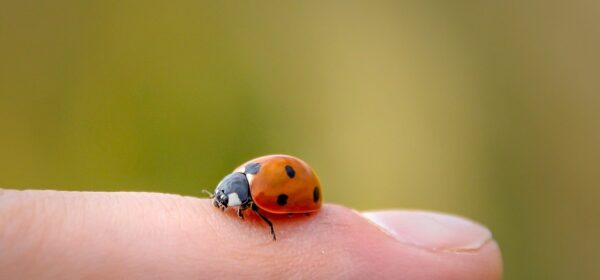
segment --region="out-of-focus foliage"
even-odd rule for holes
[[[600,279],[597,263],[599,257],[600,135],[600,4],[590,3],[531,1],[449,1],[436,4],[423,2],[273,1],[206,1],[4,1],[0,9],[0,186],[22,188],[157,191],[201,196],[200,188],[212,189],[221,177],[252,156],[283,152],[304,158],[320,173],[326,200],[360,209],[389,208],[423,208],[462,214],[490,226],[504,253],[506,279]]]

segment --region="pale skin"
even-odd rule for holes
[[[393,216],[398,231],[383,229],[358,212],[338,205],[324,204],[321,210],[308,216],[271,216],[279,240],[273,241],[266,224],[250,211],[245,212],[245,220],[240,219],[233,208],[224,212],[213,207],[211,200],[155,193],[120,193],[0,190],[0,279],[244,279],[248,278],[279,279],[301,278],[312,279],[501,279],[502,263],[498,246],[486,229],[479,226],[463,225],[463,220],[452,221],[463,226],[464,231],[451,232],[452,226],[444,226],[444,215],[421,212],[392,211],[383,216]],[[441,235],[427,231],[417,234],[423,224],[439,225],[431,219],[439,222]],[[443,235],[447,235],[455,240],[444,240]],[[372,212],[371,218],[381,212]]]

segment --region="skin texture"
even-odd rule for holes
[[[476,245],[464,250],[449,247],[447,251],[429,247],[406,238],[411,236],[409,226],[418,227],[421,221],[433,217],[441,223],[445,216],[423,212],[392,211],[382,216],[407,226],[406,232],[394,232],[376,225],[358,212],[336,205],[324,204],[322,210],[309,216],[271,216],[279,238],[276,242],[272,240],[267,228],[260,218],[247,212],[246,220],[239,219],[233,209],[223,212],[213,207],[210,200],[154,193],[110,193],[0,190],[0,279],[7,279],[197,279],[239,279],[243,278],[280,279],[366,279],[501,279],[502,267],[498,246],[483,227],[466,222],[470,226],[474,227],[473,236],[485,237]],[[444,244],[443,238],[429,236],[438,243],[423,239],[428,244]],[[380,215],[376,212],[368,215]]]

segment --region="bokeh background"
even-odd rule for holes
[[[112,191],[155,191],[201,196],[201,188],[212,189],[221,178],[240,163],[262,154],[287,153],[306,159],[320,174],[326,200],[362,210],[381,208],[422,208],[461,214],[490,226],[504,253],[505,279],[600,279],[600,223],[600,2],[556,1],[411,1],[407,2],[301,1],[13,1],[0,1],[0,187]]]

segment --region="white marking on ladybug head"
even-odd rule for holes
[[[239,198],[238,194],[234,192],[228,194],[228,201],[227,206],[229,207],[236,206],[240,206],[242,203],[240,199]]]

